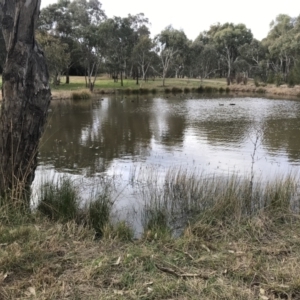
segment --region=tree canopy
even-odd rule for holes
[[[87,85],[92,91],[94,80],[99,72],[107,72],[116,80],[121,77],[121,85],[124,77],[140,77],[145,80],[150,76],[160,76],[164,82],[166,77],[182,77],[207,78],[215,76],[227,77],[230,82],[237,76],[254,77],[260,80],[279,83],[286,82],[293,84],[300,83],[299,73],[300,43],[300,16],[294,18],[287,15],[278,15],[270,25],[270,30],[266,38],[261,41],[254,39],[251,30],[243,24],[224,23],[211,25],[209,29],[200,33],[195,40],[189,40],[183,30],[176,29],[171,26],[165,27],[156,37],[151,37],[149,27],[150,23],[143,13],[121,17],[115,16],[108,19],[99,0],[58,0],[58,2],[42,9],[39,24],[39,31],[43,33],[41,43],[52,44],[58,51],[45,47],[45,52],[48,60],[59,61],[54,56],[65,57],[65,63],[60,65],[60,71],[54,68],[50,70],[53,80],[59,74],[79,73],[87,77]]]

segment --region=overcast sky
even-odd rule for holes
[[[208,0],[204,1],[198,0],[117,0],[100,0],[103,9],[108,17],[118,16],[124,17],[129,14],[135,14],[143,12],[152,24],[150,28],[153,36],[170,24],[176,29],[183,29],[189,39],[194,40],[200,32],[209,29],[210,25],[220,22],[220,23],[231,22],[235,24],[244,23],[252,32],[255,38],[260,40],[267,36],[269,29],[269,24],[280,14],[287,14],[294,18],[300,14],[300,0],[252,0],[248,1],[234,0]],[[42,0],[42,8],[50,4],[58,2],[56,0]]]

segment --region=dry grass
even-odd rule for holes
[[[123,242],[116,238],[112,239],[108,230],[104,239],[95,241],[93,232],[74,223],[60,224],[41,221],[15,228],[0,226],[0,299],[244,299],[300,299],[299,269],[300,265],[300,221],[296,217],[282,223],[262,215],[251,220],[245,220],[237,226],[225,226],[221,223],[214,226],[200,224],[187,228],[182,238],[174,239],[166,235],[159,239],[147,232],[142,240]]]
[[[33,214],[15,215],[12,223],[0,217],[0,299],[148,299],[264,299],[300,299],[300,282],[299,278],[300,260],[300,238],[299,195],[293,193],[298,190],[295,179],[291,177],[267,184],[262,193],[252,187],[252,195],[258,194],[256,198],[261,206],[252,213],[243,213],[243,206],[248,203],[249,188],[233,177],[223,186],[204,177],[199,178],[179,170],[166,175],[163,190],[147,184],[147,189],[143,194],[150,203],[150,208],[156,208],[159,203],[165,203],[174,216],[178,209],[197,211],[197,207],[206,207],[194,219],[193,224],[188,224],[180,236],[176,238],[172,235],[170,230],[162,230],[161,222],[165,222],[164,217],[149,225],[139,240],[133,240],[132,232],[125,222],[114,224],[107,222],[105,226],[101,226],[101,236],[85,222],[63,221],[46,218],[38,212]],[[155,177],[155,173],[132,174],[132,179],[145,177],[146,182]],[[6,206],[1,206],[0,216],[5,215]],[[156,212],[160,213],[164,207],[160,206]],[[203,201],[207,198],[207,206]]]

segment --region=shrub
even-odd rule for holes
[[[204,88],[201,86],[199,87],[198,87],[196,91],[199,93],[203,93],[204,92]]]
[[[172,89],[172,93],[176,94],[177,93],[182,93],[182,89],[181,88],[173,87]]]
[[[266,93],[266,90],[262,88],[260,88],[255,91],[258,93]]]
[[[71,97],[74,100],[85,100],[90,99],[92,95],[91,94],[89,91],[78,91],[76,92],[72,92]]]
[[[149,93],[149,89],[147,88],[140,88],[139,91],[140,94],[148,94]]]
[[[207,85],[204,89],[205,92],[208,93],[212,93],[213,92],[213,88],[208,86]]]

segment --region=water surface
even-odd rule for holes
[[[118,176],[119,182],[116,193],[118,195],[119,207],[123,207],[135,201],[134,195],[125,190],[136,169],[150,170],[161,177],[171,168],[179,168],[203,172],[209,176],[213,174],[225,176],[235,173],[246,175],[250,174],[252,164],[256,175],[268,179],[291,172],[297,172],[300,164],[300,102],[296,100],[280,100],[246,97],[242,98],[225,96],[214,98],[191,95],[179,96],[154,96],[130,97],[115,96],[83,101],[57,101],[52,103],[47,129],[41,141],[38,170],[35,183],[67,173],[75,179],[84,179],[83,191],[87,192],[89,179],[100,180],[105,176]]]

